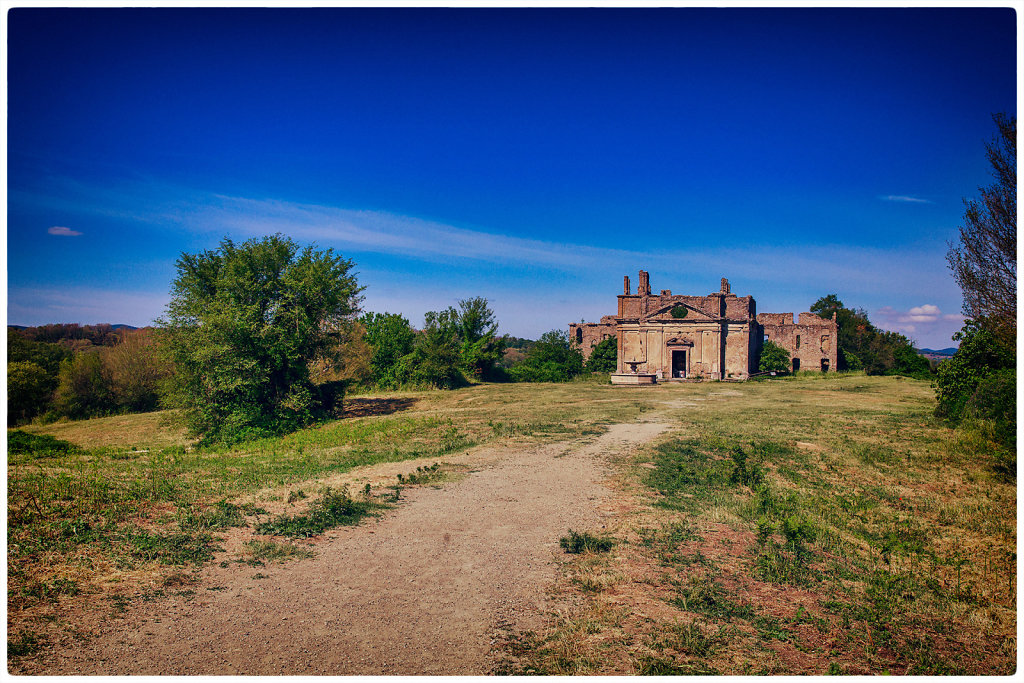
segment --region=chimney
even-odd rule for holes
[[[730,286],[727,278],[721,278],[721,294],[730,294]]]
[[[638,295],[650,295],[649,275],[647,271],[640,270],[639,272]]]
[[[624,276],[624,295],[631,295],[630,286],[630,280],[628,276]]]

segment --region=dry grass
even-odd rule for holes
[[[618,464],[621,508],[636,507],[612,530],[621,543],[600,561],[566,559],[556,594],[562,598],[546,629],[509,642],[502,672],[617,674],[712,673],[735,674],[948,674],[1009,674],[1016,667],[1016,486],[997,475],[991,453],[966,446],[932,418],[933,394],[927,383],[904,379],[836,376],[732,385],[686,385],[669,387],[660,397],[677,430],[662,443]],[[734,455],[738,445],[748,457]]]
[[[24,431],[56,437],[81,447],[69,454],[43,451],[8,456],[8,637],[26,657],[64,633],[86,631],[106,613],[142,596],[166,590],[165,579],[208,563],[213,555],[258,561],[247,542],[258,524],[280,514],[299,515],[329,486],[341,487],[350,481],[359,492],[371,483],[371,496],[386,501],[398,474],[417,477],[416,466],[431,465],[474,445],[565,440],[600,432],[607,423],[632,420],[656,403],[655,394],[588,381],[561,385],[481,385],[454,391],[379,393],[349,398],[347,418],[318,425],[278,439],[266,439],[228,448],[195,449],[169,413],[150,413],[26,427]],[[444,466],[436,476],[451,479],[465,476],[459,467]],[[363,480],[358,473],[369,465],[388,474]]]

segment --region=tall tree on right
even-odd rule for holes
[[[952,359],[940,363],[936,370],[937,415],[955,426],[963,425],[983,436],[990,445],[997,469],[1016,478],[1016,119],[1002,113],[992,116],[1000,132],[986,147],[996,183],[980,190],[980,199],[964,201],[967,207],[960,233],[960,245],[950,247],[948,259],[955,278],[962,289],[967,320],[964,327],[952,338],[960,342],[958,351]]]
[[[965,316],[991,331],[1012,348],[1016,346],[1016,269],[1017,247],[1016,200],[1016,117],[1000,113],[992,116],[999,132],[986,146],[988,160],[992,166],[993,184],[979,189],[980,198],[964,200],[966,208],[958,245],[951,244],[946,258],[963,293]]]

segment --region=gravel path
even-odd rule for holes
[[[477,471],[439,488],[421,487],[404,491],[402,504],[379,520],[335,531],[317,543],[315,558],[254,569],[238,565],[225,569],[215,566],[205,569],[193,600],[176,597],[134,607],[76,649],[54,653],[36,672],[51,674],[235,674],[262,675],[487,674],[492,666],[492,641],[499,630],[538,628],[545,600],[544,589],[555,579],[558,540],[569,529],[599,529],[609,491],[600,483],[606,475],[605,455],[651,440],[667,427],[661,422],[617,424],[591,443],[564,443],[528,448],[484,449],[445,459],[469,465]]]

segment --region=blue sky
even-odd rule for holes
[[[8,20],[8,323],[123,322],[142,326],[162,314],[179,254],[213,248],[226,235],[238,240],[279,232],[338,251],[356,262],[368,310],[399,312],[421,325],[423,313],[475,295],[489,298],[505,333],[528,337],[613,312],[623,275],[650,270],[652,289],[706,295],[728,276],[734,293],[754,296],[761,312],[800,312],[822,295],[836,293],[848,306],[865,308],[878,326],[904,332],[923,346],[944,348],[960,323],[961,296],[945,262],[946,242],[956,238],[965,198],[990,181],[983,145],[995,133],[992,112],[1016,113],[1016,13],[1011,9],[347,9],[13,9]]]

